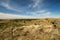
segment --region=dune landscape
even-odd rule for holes
[[[60,0],[0,0],[0,40],[60,40]]]
[[[1,19],[0,22],[0,40],[60,40],[60,19],[56,18],[46,18],[44,19],[14,19],[10,20],[6,19],[5,20]]]

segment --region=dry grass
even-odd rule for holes
[[[22,19],[8,20],[0,20],[0,40],[60,40],[60,19],[51,18],[48,18],[44,19]]]

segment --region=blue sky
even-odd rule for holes
[[[31,18],[51,18],[49,17],[54,18],[60,18],[60,0],[0,0],[0,18],[9,17],[13,18],[11,17],[13,16],[16,17],[23,18],[21,17],[26,18],[28,18],[26,17]],[[9,16],[6,16],[7,15]],[[11,15],[12,15],[12,16],[11,16]]]

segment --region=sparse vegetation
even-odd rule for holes
[[[51,18],[48,18],[44,19],[21,19],[7,20],[0,20],[0,40],[60,40],[60,19]]]

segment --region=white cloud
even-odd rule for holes
[[[10,5],[10,4],[9,0],[5,0],[1,2],[0,5],[8,9],[13,10],[18,12],[22,12],[21,8],[18,9]],[[26,8],[33,7],[34,8],[38,6],[39,5],[40,7],[39,2],[40,4],[41,0],[32,0],[35,1],[31,4],[28,4],[30,5]],[[38,10],[38,9],[37,8],[37,10]]]
[[[28,12],[26,13],[29,14],[30,14],[34,16],[41,17],[50,17],[51,12],[47,11],[48,10],[41,9],[41,4],[43,0],[34,0],[35,3],[33,5],[29,5],[30,8],[31,6],[36,9],[36,11]]]
[[[35,19],[42,18],[46,18],[50,17],[50,13],[48,12],[44,15],[42,15],[33,14],[35,12],[32,12],[33,16],[32,14],[31,16],[21,15],[12,14],[4,13],[0,12],[0,19]],[[36,17],[36,15],[37,15],[37,16]]]
[[[50,17],[51,16],[51,12],[44,10],[40,10],[32,12],[27,12],[27,14],[31,14],[33,16],[41,18],[42,16],[42,18],[46,17]]]
[[[28,5],[28,7],[36,8],[36,7],[40,6],[40,5],[42,1],[43,0],[32,0],[33,2],[33,3]]]
[[[0,19],[24,19],[29,18],[27,19],[32,18],[37,18],[32,16],[31,16],[19,15],[11,14],[1,13],[0,11]]]
[[[37,7],[39,5],[40,1],[41,0],[36,0],[34,6],[33,4],[33,8]]]
[[[10,7],[9,0],[4,0],[8,2],[4,2],[2,1],[0,5],[8,9],[13,10],[19,12],[21,12],[21,10],[13,7],[11,5]]]
[[[42,11],[40,8],[42,7],[40,7],[41,6],[40,3],[42,0],[34,0],[34,4],[33,5],[31,4],[29,5],[29,7],[33,7],[34,8],[37,7],[37,10],[35,12],[26,12],[27,14],[31,14],[31,16],[25,16],[25,15],[14,15],[14,14],[5,14],[5,13],[0,13],[0,19],[4,19],[4,18],[7,18],[8,19],[8,18],[12,18],[13,19],[13,18],[19,18],[20,19],[20,18],[41,18],[42,17],[43,18],[43,17],[50,17],[51,14],[52,13],[43,9]],[[14,11],[21,12],[21,10],[20,9],[16,9],[16,8],[12,7],[9,5],[9,2],[2,2],[0,5],[4,6],[6,8],[11,10],[14,10]],[[37,7],[37,6],[39,6]],[[38,8],[39,7],[39,8]]]
[[[39,11],[31,12],[27,12],[27,14],[29,14],[35,17],[40,18],[52,18],[52,14],[51,16],[52,13],[48,11],[44,10],[37,10]]]

